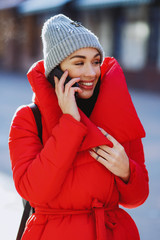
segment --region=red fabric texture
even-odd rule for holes
[[[20,107],[16,112],[12,122],[9,139],[9,146],[14,180],[17,191],[24,198],[29,201],[36,211],[28,220],[22,240],[48,240],[53,239],[62,240],[70,240],[74,239],[79,240],[139,240],[139,236],[138,231],[134,222],[126,212],[118,207],[119,203],[128,208],[136,207],[143,203],[146,199],[149,191],[148,186],[148,174],[145,167],[143,147],[140,139],[146,135],[133,105],[125,80],[122,70],[117,61],[113,58],[106,58],[101,69],[102,77],[100,91],[98,98],[90,118],[87,118],[84,113],[80,110],[81,122],[76,121],[73,117],[67,114],[62,114],[61,110],[58,105],[57,98],[53,88],[44,76],[44,68],[43,61],[40,61],[33,66],[28,73],[28,78],[35,95],[34,100],[41,112],[43,131],[43,146],[38,138],[36,124],[31,109],[27,106]],[[128,184],[124,183],[120,178],[115,176],[103,166],[90,156],[88,150],[93,147],[105,144],[112,146],[111,142],[101,133],[97,126],[102,127],[123,145],[129,158],[130,163],[131,175]]]

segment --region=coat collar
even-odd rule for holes
[[[81,117],[81,121],[85,124],[88,130],[87,134],[80,148],[80,151],[83,151],[92,147],[100,145],[106,144],[110,146],[112,145],[108,139],[103,135],[97,127],[98,126],[104,129],[121,143],[139,138],[145,137],[145,132],[136,112],[126,85],[125,78],[121,68],[118,63],[114,58],[106,58],[103,63],[101,70],[101,74],[102,76],[100,90],[97,101],[89,119],[79,108]],[[48,132],[48,136],[50,136],[53,127],[57,124],[62,113],[58,105],[56,94],[50,84],[47,80],[44,75],[44,69],[43,60],[34,65],[30,70],[27,75],[33,90],[36,96],[34,101],[38,104]]]
[[[106,58],[102,66],[101,71],[102,76],[100,90],[98,98],[94,108],[91,115],[89,120],[84,114],[81,116],[82,120],[87,126],[89,130],[88,134],[85,140],[82,144],[81,148],[82,150],[87,148],[87,144],[90,143],[90,145],[98,145],[98,143],[110,145],[110,142],[105,139],[99,131],[96,126],[103,128],[108,133],[112,135],[118,142],[122,143],[133,140],[139,138],[145,137],[145,132],[143,127],[138,116],[134,106],[126,84],[125,78],[122,70],[120,66],[117,61],[113,58]]]
[[[127,86],[123,72],[120,66],[117,61],[113,58],[106,58],[102,66],[101,73],[102,71],[102,79],[100,89],[100,93],[99,95],[93,111],[90,118],[92,122],[99,126],[103,128],[110,134],[117,139],[121,143],[139,138],[145,137],[145,132],[140,120],[138,116],[133,103],[129,92]]]

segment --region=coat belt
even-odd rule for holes
[[[35,208],[35,212],[36,214],[55,215],[68,215],[87,214],[93,214],[95,219],[96,231],[96,236],[97,234],[96,240],[106,240],[106,227],[107,227],[112,230],[116,227],[117,223],[116,217],[114,216],[112,216],[112,217],[107,214],[106,218],[105,216],[105,212],[113,211],[114,210],[118,209],[118,206],[114,207],[104,207],[103,203],[99,201],[96,199],[94,199],[92,203],[92,208],[90,209],[75,210],[65,209],[53,209],[37,207]]]

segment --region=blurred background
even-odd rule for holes
[[[136,222],[138,226],[142,240],[160,239],[160,156],[159,152],[160,146],[160,0],[53,0],[0,0],[0,104],[0,210],[1,214],[0,219],[0,239],[5,240],[11,240],[15,239],[22,212],[22,208],[21,200],[14,188],[8,150],[8,137],[10,124],[14,113],[18,105],[27,104],[31,103],[32,92],[26,77],[26,73],[33,63],[43,58],[42,52],[41,35],[41,29],[46,19],[59,13],[63,13],[75,20],[80,22],[95,33],[98,37],[105,51],[106,56],[113,56],[118,60],[123,69],[132,99],[135,105],[140,118],[145,128],[147,137],[143,140],[146,159],[146,163],[150,179],[150,195],[145,204],[136,209],[128,210]]]

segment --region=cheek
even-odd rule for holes
[[[80,77],[82,73],[80,73],[82,72],[77,69],[73,68],[72,69],[68,69],[69,75],[71,78],[75,78]]]
[[[61,63],[60,65],[60,69],[64,72],[66,69],[67,71],[67,65],[65,63]]]
[[[64,72],[66,70],[68,70],[68,75],[72,78],[79,77],[80,75],[79,71],[77,70],[69,64],[64,61],[64,63],[63,61],[60,65],[61,70]]]

